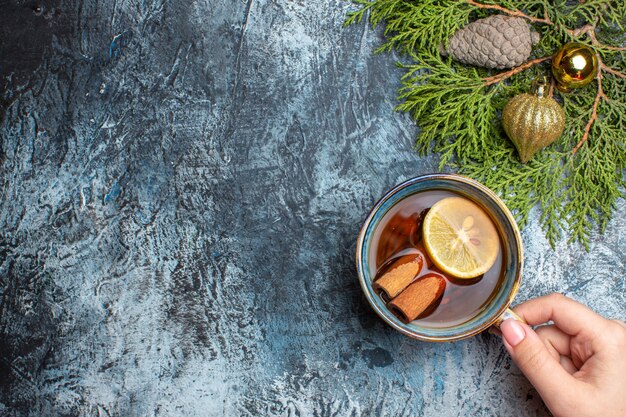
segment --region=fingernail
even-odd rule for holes
[[[501,323],[500,329],[506,342],[513,347],[520,343],[524,339],[526,335],[524,329],[520,323],[514,319],[508,319]]]

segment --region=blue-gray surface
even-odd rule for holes
[[[539,397],[509,359],[497,337],[485,334],[454,344],[428,344],[407,339],[384,325],[366,304],[356,280],[353,262],[356,233],[370,206],[389,187],[412,176],[437,170],[436,158],[421,159],[411,150],[416,129],[410,119],[393,111],[400,73],[392,56],[372,56],[381,36],[364,25],[340,29],[350,3],[331,0],[222,0],[12,1],[2,3],[0,74],[2,117],[0,151],[0,416],[311,416],[487,416],[548,414]],[[625,319],[625,205],[622,199],[604,235],[592,235],[590,252],[562,240],[552,252],[538,225],[538,212],[523,232],[526,249],[526,272],[518,300],[557,290],[587,303],[605,315]]]

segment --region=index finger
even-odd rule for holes
[[[553,321],[559,329],[568,334],[574,336],[584,331],[593,332],[595,333],[600,326],[603,325],[606,319],[585,306],[561,294],[556,293],[536,298],[525,302],[512,309],[530,325],[536,325],[545,323],[549,321]]]

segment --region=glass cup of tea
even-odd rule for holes
[[[518,318],[509,307],[518,290],[523,270],[523,252],[520,232],[513,216],[498,196],[479,182],[457,174],[428,174],[411,179],[396,186],[381,198],[368,215],[359,233],[356,251],[356,263],[359,281],[369,303],[382,319],[401,333],[416,339],[434,342],[454,341],[473,336],[511,317]],[[450,255],[454,250],[462,254],[459,258],[472,257],[458,269],[449,263],[456,259]],[[446,222],[438,222],[439,217],[460,219],[449,221],[455,234],[447,229]],[[488,236],[481,235],[480,224],[489,232]],[[463,255],[463,244],[467,245],[467,256]],[[473,253],[479,261],[472,262]]]

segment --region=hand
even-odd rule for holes
[[[559,294],[553,294],[524,302],[513,310],[530,325],[538,325],[553,321],[554,325],[544,325],[533,330],[527,325],[511,319],[504,321],[501,326],[504,344],[514,361],[537,390],[546,405],[556,417],[626,417],[626,323],[606,319],[576,301]]]

